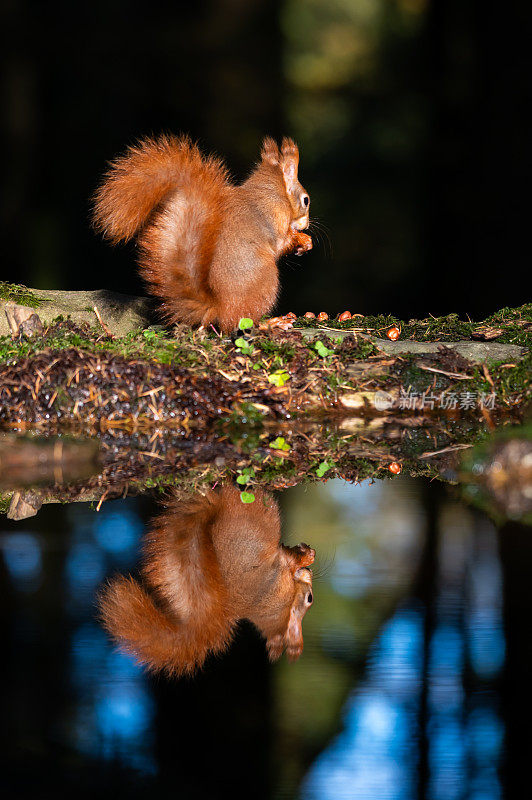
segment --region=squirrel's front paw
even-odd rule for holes
[[[294,248],[293,253],[298,256],[302,255],[303,253],[311,250],[313,245],[311,237],[309,235],[302,232],[298,232],[294,234],[293,239]]]

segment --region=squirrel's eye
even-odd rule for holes
[[[305,207],[308,207],[309,205],[310,200],[308,195],[303,195],[302,198],[302,202]]]
[[[311,605],[313,601],[313,596],[311,592],[308,593],[306,600],[309,606],[310,605]]]

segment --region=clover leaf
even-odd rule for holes
[[[248,504],[255,502],[255,498],[254,494],[246,491],[242,491],[240,494],[240,498],[243,504]]]

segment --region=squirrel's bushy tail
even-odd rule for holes
[[[137,235],[140,249],[140,271],[151,292],[162,299],[162,311],[171,323],[178,320],[206,324],[217,316],[208,282],[209,269],[220,230],[227,195],[231,188],[226,169],[221,161],[213,157],[206,158],[188,138],[163,135],[155,139],[145,138],[113,162],[94,198],[93,225],[114,243],[128,241]]]
[[[136,657],[138,661],[153,671],[163,671],[172,676],[191,674],[202,665],[210,652],[219,652],[227,646],[231,637],[231,626],[218,630],[218,637],[213,636],[213,630],[202,630],[202,626],[186,624],[173,619],[156,605],[151,595],[132,577],[118,576],[109,582],[100,593],[98,603],[101,619],[106,629],[122,648]]]

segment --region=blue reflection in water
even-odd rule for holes
[[[38,588],[42,571],[42,553],[38,537],[30,533],[20,531],[12,534],[5,534],[1,537],[0,544],[5,565],[13,581],[19,590],[26,592],[31,592]]]
[[[96,544],[92,542],[82,541],[72,545],[68,554],[65,565],[67,590],[68,594],[78,603],[83,604],[91,600],[97,587],[103,579],[106,569],[106,562],[103,554]]]
[[[100,512],[91,516],[80,511],[72,513],[74,524],[73,541],[66,560],[66,579],[69,593],[74,601],[82,605],[94,596],[95,591],[109,571],[131,567],[135,562],[143,527],[132,507],[123,503],[116,510],[110,502],[110,509],[104,505]]]
[[[399,610],[387,624],[368,655],[365,679],[344,706],[344,730],[317,759],[304,780],[301,793],[304,800],[355,798],[359,800],[404,800],[421,796],[435,800],[449,800],[466,797],[470,800],[499,800],[502,794],[498,771],[503,746],[504,732],[496,701],[496,688],[491,683],[503,668],[505,648],[501,604],[501,574],[494,531],[489,525],[468,538],[465,532],[447,542],[444,534],[440,548],[438,587],[431,602],[431,614],[427,619],[427,608],[420,604],[411,604]]]
[[[367,678],[348,702],[345,709],[344,730],[318,759],[305,780],[302,791],[303,798],[361,798],[399,800],[412,797],[416,783],[416,761],[412,731],[416,725],[419,689],[421,677],[423,634],[423,614],[411,607],[401,611],[387,624],[370,656]]]
[[[142,531],[142,526],[138,517],[131,509],[126,508],[120,511],[112,509],[98,515],[94,521],[93,530],[94,538],[103,549],[116,557],[118,562],[130,561],[132,552],[137,548]]]
[[[494,678],[502,669],[505,656],[505,642],[501,607],[502,587],[502,578],[499,563],[495,553],[496,545],[494,540],[489,539],[484,547],[477,553],[469,589],[469,611],[467,620],[469,653],[473,668],[480,677],[487,680]]]
[[[155,706],[145,675],[131,657],[117,651],[105,632],[95,620],[94,593],[106,575],[120,569],[134,568],[143,529],[132,501],[122,501],[117,510],[111,503],[98,514],[75,510],[72,514],[74,525],[72,544],[65,564],[65,573],[70,612],[78,623],[71,639],[71,681],[77,699],[71,722],[71,735],[78,750],[92,757],[118,761],[144,774],[155,774],[156,763],[153,753],[153,725]]]

